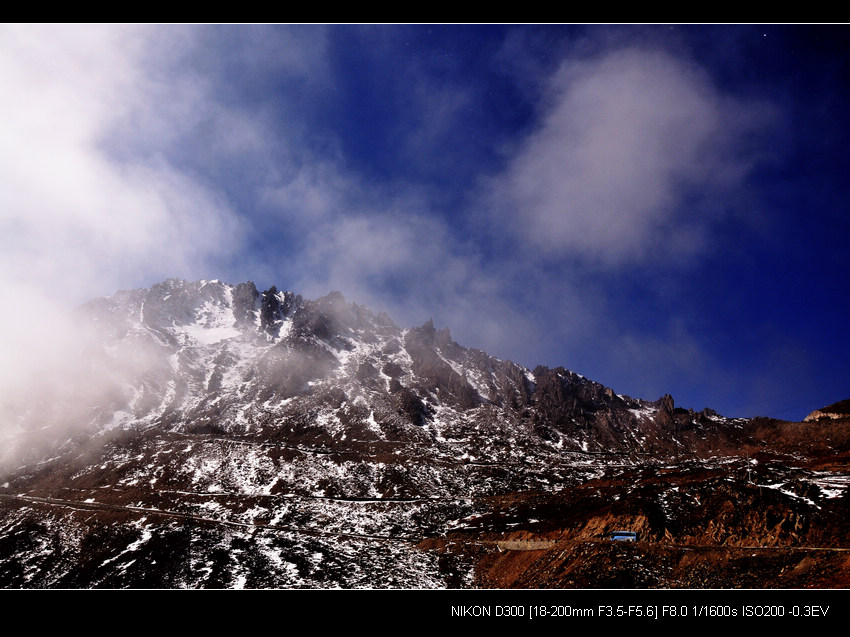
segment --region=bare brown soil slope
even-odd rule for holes
[[[741,451],[741,461],[715,462],[695,459],[677,464],[609,469],[604,476],[556,493],[524,493],[493,500],[491,515],[475,519],[447,537],[422,543],[449,556],[463,556],[476,562],[477,585],[486,588],[845,588],[850,586],[850,540],[846,531],[850,515],[850,498],[845,490],[830,491],[830,479],[846,480],[848,420],[804,424],[763,420],[751,423],[750,432],[759,443]],[[615,529],[638,532],[638,543],[613,542],[607,538]]]

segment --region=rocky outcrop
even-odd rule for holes
[[[809,421],[816,421],[822,419],[841,419],[850,418],[850,399],[838,402],[826,407],[816,410],[812,412],[804,418],[804,422]]]
[[[471,409],[480,404],[481,398],[478,393],[469,383],[466,377],[457,371],[455,367],[464,367],[465,350],[452,341],[447,328],[438,332],[433,325],[433,321],[430,319],[420,327],[409,330],[404,338],[404,345],[412,360],[412,371],[416,381],[415,385],[423,393],[432,395],[438,402],[455,406],[463,410]]]
[[[273,337],[278,336],[281,324],[290,312],[296,301],[296,296],[290,292],[278,292],[277,286],[272,285],[269,289],[263,292],[260,313],[260,328]]]
[[[257,300],[260,295],[254,283],[250,281],[236,285],[232,293],[233,303],[233,314],[237,325],[244,328],[255,323],[256,319]]]

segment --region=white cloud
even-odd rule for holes
[[[168,276],[203,276],[211,263],[239,246],[243,223],[220,193],[174,167],[163,154],[128,152],[119,159],[109,154],[110,135],[116,134],[116,122],[157,109],[157,93],[150,93],[155,72],[149,57],[152,32],[151,28],[102,25],[5,25],[0,28],[0,170],[0,299],[5,310],[0,315],[0,343],[5,354],[0,369],[0,384],[5,392],[13,392],[21,380],[41,371],[61,368],[60,360],[73,357],[77,334],[61,311],[94,297]],[[204,91],[198,90],[185,98],[192,102],[204,102]],[[171,121],[171,135],[179,138],[181,121]],[[141,118],[136,123],[140,128],[157,118]]]
[[[139,280],[139,272],[180,273],[193,269],[237,239],[240,223],[221,195],[172,167],[162,155],[119,161],[107,154],[110,128],[129,113],[156,108],[146,90],[151,86],[146,56],[146,30],[111,26],[4,26],[0,46],[0,117],[4,123],[0,137],[0,155],[4,167],[0,192],[0,222],[4,231],[0,276],[13,276],[15,284],[56,291],[56,282],[62,280],[65,301],[81,301],[98,292]],[[182,125],[178,119],[171,124],[177,136]],[[195,94],[190,101],[203,102],[202,95]]]
[[[583,61],[566,60],[551,79],[541,124],[519,149],[505,174],[496,180],[491,201],[497,217],[532,246],[550,255],[576,255],[604,265],[620,265],[664,253],[665,258],[700,248],[689,241],[670,242],[681,232],[696,240],[705,221],[697,206],[683,214],[682,207],[695,195],[697,201],[712,189],[725,190],[738,184],[746,162],[739,155],[739,138],[753,123],[752,106],[722,96],[702,72],[662,52],[628,48]]]

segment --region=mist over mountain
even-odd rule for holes
[[[406,329],[335,292],[314,300],[273,286],[261,292],[254,284],[170,279],[146,289],[123,290],[77,309],[74,354],[18,397],[6,399],[0,499],[0,585],[19,587],[191,587],[418,588],[598,586],[710,586],[743,569],[755,587],[805,558],[808,547],[845,546],[850,422],[844,411],[805,423],[725,417],[711,410],[680,409],[669,394],[649,399],[626,396],[563,367],[530,369],[454,342],[450,330],[429,322]],[[698,582],[677,556],[682,545],[771,547],[758,575],[727,552]],[[841,584],[829,552],[821,551],[818,580],[802,571],[774,581],[781,586]],[[636,531],[650,564],[626,547],[605,541],[618,528]],[[510,555],[536,558],[535,568],[517,570]]]
[[[23,431],[37,418],[41,438],[60,438],[64,431],[156,426],[188,432],[206,425],[224,433],[242,434],[256,431],[258,413],[302,410],[305,402],[337,410],[343,406],[365,412],[377,434],[381,427],[415,425],[419,435],[437,436],[447,424],[485,412],[492,419],[522,423],[530,435],[556,450],[641,452],[672,449],[684,428],[658,428],[671,422],[676,411],[670,395],[651,401],[626,397],[563,368],[531,370],[454,342],[448,327],[438,330],[430,320],[420,327],[401,329],[386,314],[375,315],[336,292],[312,301],[274,286],[260,293],[252,282],[230,285],[216,280],[191,282],[169,279],[148,289],[118,291],[114,296],[92,300],[77,310],[76,351],[26,406],[29,413],[19,421]],[[732,423],[707,410],[698,414],[687,412],[691,425],[710,426]],[[364,425],[362,416],[347,423]]]

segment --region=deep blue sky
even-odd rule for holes
[[[533,367],[561,365],[632,396],[653,399],[670,392],[680,407],[714,408],[725,415],[800,419],[813,409],[850,397],[848,305],[850,27],[810,25],[255,25],[157,26],[9,25],[0,34],[0,101],[4,123],[2,208],[4,289],[10,298],[70,305],[123,288],[148,286],[164,278],[252,280],[261,288],[276,285],[315,298],[334,289],[407,327],[432,318],[460,343]],[[5,335],[24,329],[6,318]]]

